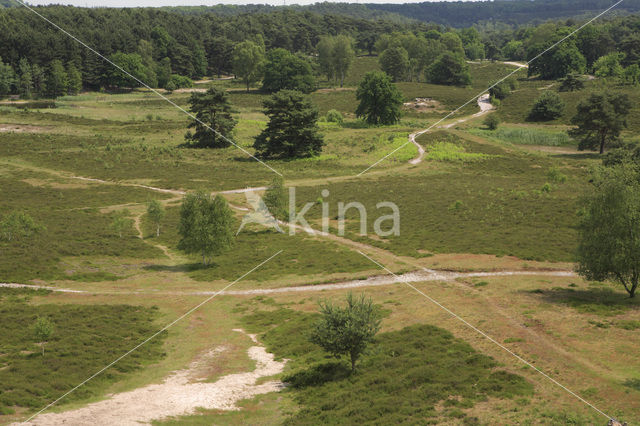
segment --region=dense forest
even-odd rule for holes
[[[483,59],[529,61],[584,22],[576,19],[550,21],[536,26],[479,26],[460,29],[440,25],[415,22],[403,25],[385,20],[373,20],[284,9],[271,12],[222,16],[212,13],[187,14],[152,8],[113,9],[105,8],[92,9],[60,6],[38,7],[39,12],[100,52],[136,78],[125,75],[25,8],[7,8],[0,10],[0,95],[17,94],[27,97],[54,97],[87,89],[113,89],[138,87],[141,80],[150,86],[171,90],[191,85],[191,78],[226,74],[238,75],[248,86],[262,75],[284,80],[305,76],[299,89],[307,92],[316,88],[312,74],[335,76],[322,61],[331,55],[321,40],[341,36],[341,49],[358,54],[378,54],[382,69],[395,80],[420,81],[423,76],[430,82],[463,85],[468,84],[465,61]],[[640,56],[640,16],[624,16],[599,20],[536,61],[529,69],[529,74],[554,79],[571,74],[597,73],[614,75],[635,84]],[[301,75],[291,75],[291,70],[299,70]]]
[[[275,6],[254,4],[250,5],[226,5],[183,7],[169,8],[186,14],[194,14],[211,12],[224,16],[230,16],[247,13],[262,13],[285,9],[306,11],[323,14],[337,14],[365,19],[382,19],[397,22],[407,22],[416,20],[459,28],[466,27],[483,22],[498,22],[512,25],[533,24],[552,19],[582,18],[594,16],[615,3],[611,0],[499,0],[495,1],[431,1],[419,3],[369,3],[365,4],[321,2],[310,5]],[[612,15],[634,13],[640,11],[640,0],[625,0],[612,11]]]

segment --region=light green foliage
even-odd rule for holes
[[[234,74],[242,79],[245,83],[248,92],[251,85],[260,79],[262,75],[265,57],[264,47],[248,40],[238,44],[234,47],[232,63]]]
[[[624,77],[625,83],[636,86],[640,84],[640,65],[637,64],[633,64],[624,69]]]
[[[67,71],[66,69],[68,80],[67,94],[71,95],[77,95],[82,89],[82,75],[81,73],[73,62],[70,62],[67,66]]]
[[[217,194],[213,199],[210,194],[201,192],[187,194],[183,200],[180,215],[179,233],[181,238],[177,248],[188,253],[201,253],[203,265],[207,265],[214,255],[219,255],[230,249],[234,243],[234,217],[225,199]]]
[[[283,220],[288,220],[288,196],[287,191],[284,185],[284,181],[282,177],[276,175],[265,192],[263,200],[269,211],[276,219]]]
[[[304,58],[296,55],[282,48],[276,48],[267,52],[262,89],[268,92],[277,92],[284,89],[297,90],[306,93],[312,92],[315,88],[315,81],[310,63]]]
[[[45,227],[36,223],[31,216],[23,212],[16,212],[14,211],[6,216],[0,223],[0,240],[11,242],[12,241],[16,241],[30,236],[45,229]]]
[[[356,110],[357,116],[365,119],[367,123],[388,125],[398,122],[400,118],[400,110],[403,100],[402,95],[395,85],[391,81],[388,75],[382,72],[376,71],[371,71],[366,74],[356,90],[356,97],[360,102]]]
[[[623,128],[627,127],[626,119],[632,106],[627,94],[608,93],[593,93],[586,99],[578,104],[576,115],[572,118],[571,123],[578,127],[568,131],[570,135],[580,140],[578,148],[582,150],[598,150],[602,155],[606,144],[617,141]]]
[[[458,56],[449,52],[447,52],[440,56],[427,70],[427,78],[431,83],[438,84],[462,86],[466,86],[471,83],[471,79],[468,66],[465,61],[463,56]]]
[[[18,86],[19,84],[19,92],[22,98],[27,99],[31,97],[34,88],[33,79],[32,69],[27,59],[25,58],[21,58],[18,69],[19,75]]]
[[[353,40],[345,35],[341,35],[334,37],[325,37],[321,39],[317,46],[318,56],[318,60],[321,69],[328,79],[334,78],[339,79],[340,87],[343,87],[344,81],[355,57],[355,53],[353,49]]]
[[[190,109],[197,119],[191,121],[188,128],[195,128],[195,132],[188,131],[185,138],[192,146],[214,148],[223,148],[231,145],[229,139],[237,122],[231,115],[231,108],[226,91],[215,87],[211,87],[205,93],[193,92],[189,100],[190,105]]]
[[[129,74],[127,74],[116,67],[112,66],[106,68],[107,84],[122,88],[133,88],[138,87],[142,84],[138,81],[142,81],[148,84],[153,82],[146,82],[149,73],[147,67],[144,65],[142,57],[136,53],[129,53],[117,52],[111,56],[110,60]]]
[[[437,142],[429,146],[426,158],[435,161],[443,161],[454,162],[459,161],[464,162],[480,160],[490,157],[488,155],[481,153],[470,153],[465,151],[464,147],[454,143],[442,141],[444,142]]]
[[[391,47],[383,51],[379,58],[380,65],[381,69],[391,77],[395,81],[399,81],[404,78],[410,65],[407,51],[403,47],[397,46],[395,47]]]
[[[157,200],[152,200],[148,205],[147,209],[147,213],[149,217],[153,223],[156,227],[156,237],[160,237],[160,228],[161,222],[164,217],[166,213],[163,205]]]
[[[255,138],[254,147],[258,154],[264,157],[293,158],[314,156],[320,153],[324,144],[324,139],[318,131],[318,110],[312,103],[309,97],[300,92],[291,90],[281,90],[268,99],[264,101],[264,113],[270,118],[267,127]]]
[[[47,92],[48,96],[55,98],[67,94],[68,84],[68,77],[64,68],[60,60],[55,60],[51,62],[47,79]]]
[[[45,345],[53,333],[54,329],[53,325],[49,318],[45,317],[37,317],[36,321],[33,326],[33,332],[36,343],[40,343],[42,351],[42,355],[44,356],[45,350]]]
[[[329,122],[335,123],[342,124],[344,120],[342,114],[338,111],[334,109],[327,111],[326,117],[326,121]]]
[[[640,277],[640,174],[635,166],[623,164],[612,167],[599,169],[594,177],[594,189],[585,199],[585,210],[580,222],[580,241],[577,252],[578,260],[578,272],[587,279],[601,281],[610,279],[622,284],[631,297],[634,297]]]
[[[597,77],[604,78],[622,78],[624,70],[620,62],[624,55],[616,52],[601,57],[593,64],[594,72]]]
[[[132,227],[133,221],[128,218],[129,214],[130,213],[126,210],[115,213],[110,226],[113,231],[121,238],[123,238],[123,234],[126,229]]]
[[[381,317],[379,309],[370,298],[365,298],[364,293],[356,299],[350,291],[346,299],[346,306],[342,307],[335,305],[328,301],[319,304],[322,318],[318,321],[310,338],[311,341],[336,357],[344,355],[349,356],[351,364],[351,372],[355,371],[357,361],[380,329]]]
[[[547,90],[536,100],[529,114],[529,119],[533,121],[547,121],[557,119],[563,115],[565,107],[565,103],[556,92]]]

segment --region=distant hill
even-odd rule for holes
[[[13,0],[0,0],[0,8],[13,7],[18,6],[18,4]]]
[[[613,4],[616,0],[496,0],[494,1],[471,1],[407,3],[401,4],[375,4],[337,3],[323,2],[310,5],[274,6],[262,4],[170,7],[162,8],[184,14],[197,14],[210,12],[223,16],[232,16],[242,14],[288,9],[313,12],[325,15],[340,15],[369,20],[384,20],[396,23],[403,23],[419,21],[434,23],[454,27],[468,27],[481,22],[493,21],[517,25],[533,23],[554,19],[582,18],[594,16]],[[630,14],[640,12],[640,0],[625,0],[612,11],[610,15]]]
[[[349,3],[335,3],[324,2],[311,5],[274,6],[265,4],[234,5],[220,4],[213,6],[180,6],[162,7],[163,10],[175,12],[187,15],[192,15],[206,13],[213,13],[222,16],[234,16],[243,14],[262,13],[267,13],[286,9],[304,12],[311,12],[323,15],[340,15],[354,18],[370,20],[383,20],[396,23],[402,23],[417,22],[415,19],[401,14],[387,11],[370,8],[363,4]]]
[[[402,15],[426,22],[431,22],[456,27],[467,27],[483,21],[497,21],[512,24],[521,24],[532,23],[554,19],[565,19],[573,17],[580,17],[593,16],[614,4],[615,0],[496,0],[494,1],[460,2],[432,2],[397,4],[366,4],[367,8]],[[625,0],[609,13],[614,14],[626,14],[640,12],[640,0]]]

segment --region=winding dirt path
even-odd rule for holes
[[[417,137],[429,132],[434,128],[437,129],[447,129],[466,121],[470,120],[470,119],[479,117],[494,109],[493,105],[490,102],[490,97],[488,93],[485,93],[477,98],[477,104],[480,109],[480,111],[474,114],[459,119],[450,123],[424,129],[409,135],[409,141],[415,145],[418,150],[418,155],[409,161],[410,164],[415,165],[420,163],[423,161],[426,150],[416,140]]]
[[[372,276],[365,279],[342,281],[333,283],[273,288],[263,288],[240,290],[228,290],[218,293],[221,295],[259,295],[279,293],[313,292],[329,290],[358,288],[391,285],[403,282],[407,283],[441,281],[452,281],[462,278],[474,278],[504,276],[544,276],[567,277],[575,276],[574,271],[561,270],[553,271],[543,270],[537,271],[533,270],[519,271],[471,272],[466,273],[435,270],[423,268],[423,269],[396,276],[388,274]],[[123,295],[150,294],[145,291],[96,291],[78,290],[47,286],[11,283],[0,283],[0,287],[11,288],[19,288],[42,289],[65,293]],[[204,296],[218,294],[217,291],[154,291],[153,295],[200,295]]]
[[[228,349],[223,346],[214,348],[191,364],[187,369],[176,371],[166,378],[163,383],[149,385],[126,392],[115,394],[106,399],[80,408],[59,413],[48,413],[40,415],[30,422],[19,424],[44,426],[63,425],[88,425],[92,424],[132,426],[137,426],[170,417],[196,414],[198,408],[224,410],[238,410],[236,403],[241,400],[251,398],[257,395],[281,390],[285,386],[279,381],[269,381],[257,385],[259,379],[276,375],[283,371],[286,361],[276,361],[273,354],[267,352],[263,346],[259,345],[255,335],[247,335],[256,344],[248,349],[248,356],[257,363],[254,371],[226,375],[212,383],[202,382],[207,379],[199,371],[206,370],[206,366],[217,362],[216,356]],[[242,329],[233,330],[244,333]]]

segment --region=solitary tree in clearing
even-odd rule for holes
[[[204,93],[200,93],[196,92],[192,93],[189,101],[191,111],[198,120],[192,120],[188,128],[195,128],[195,132],[188,131],[184,138],[193,146],[198,147],[223,148],[230,146],[229,138],[237,122],[231,115],[231,106],[228,99],[227,93],[223,90],[216,88],[210,88]]]
[[[318,111],[308,96],[298,91],[290,90],[281,90],[264,101],[264,113],[270,118],[266,128],[255,138],[254,147],[259,155],[266,158],[270,157],[289,158],[310,157],[320,153],[325,143],[317,125]]]
[[[132,220],[128,218],[129,212],[125,210],[126,211],[117,212],[113,219],[112,218],[111,228],[118,234],[120,238],[123,238],[123,234],[126,229],[131,226]]]
[[[44,226],[37,224],[31,216],[22,212],[12,212],[3,219],[0,223],[0,240],[11,242],[21,238],[28,237],[44,229]]]
[[[283,178],[279,176],[275,176],[264,194],[263,200],[269,211],[276,219],[285,220],[288,218],[288,195],[285,187]]]
[[[159,237],[160,233],[160,224],[165,215],[165,210],[163,206],[160,202],[156,200],[152,200],[149,204],[147,209],[147,213],[152,222],[156,225],[156,237]]]
[[[600,169],[594,179],[595,189],[586,200],[586,209],[579,226],[580,240],[578,251],[578,273],[588,279],[601,281],[610,279],[622,284],[631,297],[634,298],[640,277],[640,174],[636,166],[631,164],[620,164],[613,167]]]
[[[366,348],[373,340],[380,328],[381,318],[378,307],[372,303],[370,298],[365,298],[364,294],[357,298],[353,297],[352,293],[348,293],[346,300],[347,304],[343,307],[335,305],[328,301],[320,304],[322,317],[316,325],[310,338],[311,341],[338,358],[343,355],[349,355],[352,373],[356,368],[356,363]]]
[[[630,111],[631,105],[628,95],[624,94],[600,93],[595,93],[590,95],[587,99],[579,103],[577,108],[577,112],[570,122],[578,127],[568,132],[571,135],[581,140],[577,149],[582,150],[588,149],[593,150],[599,149],[601,155],[604,151],[606,144],[617,141],[623,128],[627,127],[627,123],[626,118]]]
[[[213,256],[221,254],[232,247],[235,238],[233,230],[234,222],[233,214],[224,198],[218,194],[214,198],[203,192],[187,194],[183,200],[180,217],[179,233],[181,237],[178,248],[188,253],[201,253],[203,265],[207,265]]]
[[[33,327],[33,331],[36,342],[40,344],[42,351],[42,355],[44,356],[45,349],[45,345],[53,333],[53,325],[49,319],[45,317],[38,317]]]

